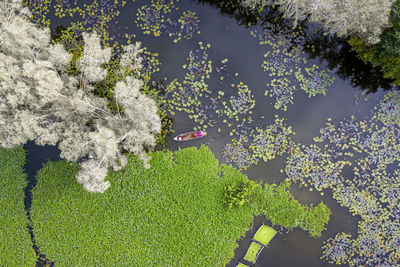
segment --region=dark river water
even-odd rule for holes
[[[318,95],[309,99],[304,91],[298,89],[294,94],[294,104],[289,105],[286,112],[274,109],[271,98],[264,96],[265,84],[271,80],[261,67],[263,56],[267,50],[265,46],[260,46],[257,40],[248,33],[253,29],[260,29],[260,26],[248,27],[239,23],[246,21],[246,16],[228,14],[230,10],[223,10],[205,1],[201,4],[193,1],[182,1],[176,5],[182,10],[195,11],[200,20],[200,35],[196,34],[189,40],[183,40],[175,44],[166,35],[156,38],[141,34],[133,22],[137,7],[141,6],[148,1],[138,1],[134,3],[128,2],[117,18],[119,27],[125,32],[136,34],[138,40],[152,52],[158,52],[161,66],[154,80],[158,82],[166,78],[170,81],[175,78],[182,81],[184,73],[182,67],[190,50],[197,49],[199,40],[212,45],[208,51],[211,61],[218,62],[225,58],[229,59],[228,68],[230,73],[239,73],[238,79],[250,88],[256,99],[256,104],[253,114],[253,119],[264,125],[273,124],[274,114],[287,118],[287,122],[296,133],[295,141],[307,145],[311,144],[319,129],[324,126],[327,117],[338,120],[353,115],[360,119],[370,115],[370,111],[384,93],[380,87],[390,88],[390,83],[382,78],[382,74],[358,62],[351,53],[346,53],[344,45],[336,40],[324,45],[321,40],[315,40],[317,49],[309,53],[305,53],[301,56],[306,58],[309,64],[317,64],[322,69],[332,68],[332,75],[336,77],[334,84],[328,88],[326,95]],[[330,191],[325,191],[323,196],[316,192],[310,192],[293,184],[292,192],[296,199],[305,204],[324,202],[332,211],[331,219],[321,238],[310,238],[307,233],[297,229],[290,232],[276,235],[268,247],[262,251],[255,266],[328,266],[320,261],[321,248],[324,241],[340,232],[348,232],[355,235],[358,218],[351,215],[347,209],[340,207],[332,197]],[[231,138],[223,125],[208,129],[206,138],[184,143],[173,142],[173,136],[167,136],[167,148],[173,150],[190,146],[208,145],[220,160],[223,147]],[[244,171],[250,179],[272,183],[278,183],[286,177],[279,171],[284,168],[285,155],[265,163],[261,163]],[[53,148],[46,147],[38,149],[28,143],[28,162],[26,169],[30,178],[40,167],[44,161],[58,159]],[[250,243],[250,238],[262,223],[270,223],[262,216],[256,218],[250,231],[238,242],[239,246],[235,253],[235,258],[226,266],[235,266],[244,255]],[[195,124],[183,113],[178,112],[174,118],[174,128],[176,133],[191,131]],[[221,90],[229,95],[230,87],[221,88],[216,81],[211,79],[208,83],[210,90]],[[67,24],[68,20],[59,20],[52,17],[52,28]],[[368,94],[366,101],[361,88],[376,94]],[[222,133],[217,132],[216,127],[222,127]],[[354,58],[347,61],[342,57]],[[327,48],[331,53],[326,53]]]

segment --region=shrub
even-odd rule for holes
[[[243,179],[241,180],[233,183],[226,186],[225,185],[224,192],[224,202],[229,205],[228,206],[230,209],[234,206],[243,206],[248,199],[247,198],[253,191],[255,187],[256,186],[254,182],[247,179]]]
[[[310,206],[312,207],[308,208],[306,214],[305,212],[304,220],[301,224],[301,228],[305,230],[306,231],[308,231],[311,236],[316,237],[320,236],[322,231],[326,229],[325,224],[329,221],[331,213],[331,212],[327,206],[321,203],[319,203],[316,207]]]

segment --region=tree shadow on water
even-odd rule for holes
[[[298,39],[303,39],[302,51],[308,54],[310,58],[318,60],[321,63],[327,64],[328,68],[334,71],[336,75],[345,80],[349,80],[352,86],[363,90],[367,93],[376,93],[380,88],[384,90],[399,89],[392,84],[393,80],[385,78],[381,69],[365,63],[357,57],[356,52],[352,51],[350,46],[346,40],[338,37],[326,34],[323,30],[321,26],[315,23],[311,23],[306,20],[299,21],[297,27],[293,28],[292,20],[283,18],[283,14],[273,7],[265,7],[260,13],[260,10],[252,10],[241,6],[241,0],[196,0],[200,4],[206,4],[218,8],[221,14],[234,18],[239,24],[248,27],[256,25],[260,25],[266,28],[271,32],[277,34],[282,34],[294,44],[299,44]]]
[[[307,35],[306,42],[303,51],[307,53],[310,58],[316,59],[320,62],[326,62],[330,69],[335,69],[338,76],[345,80],[350,80],[352,86],[366,91],[366,93],[375,93],[380,88],[384,90],[398,89],[398,87],[394,86],[392,79],[384,78],[384,75],[380,68],[373,67],[370,63],[365,63],[360,59],[357,56],[356,52],[351,50],[351,47],[346,40],[335,37],[325,35],[321,32]]]
[[[31,215],[32,195],[32,191],[36,185],[37,181],[36,177],[37,173],[48,160],[55,161],[60,160],[60,151],[57,147],[53,146],[41,146],[35,145],[33,141],[29,141],[23,146],[26,151],[26,163],[24,167],[25,171],[27,175],[28,183],[25,189],[25,209],[27,214],[28,222],[27,228],[31,237],[32,242],[32,246],[37,256],[36,267],[51,266],[55,263],[47,259],[45,255],[41,253],[39,248],[35,241],[34,234],[34,230],[32,224]]]

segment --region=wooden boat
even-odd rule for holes
[[[175,141],[185,141],[192,140],[204,137],[207,134],[201,131],[193,131],[191,132],[183,133],[175,137],[174,138]]]

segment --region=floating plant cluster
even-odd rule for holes
[[[158,53],[154,52],[150,52],[146,47],[143,47],[142,52],[140,55],[142,58],[142,66],[138,72],[138,74],[139,74],[137,78],[141,79],[146,83],[150,82],[150,81],[154,74],[160,70],[159,67],[161,63],[158,59]]]
[[[251,110],[255,107],[255,102],[254,97],[248,87],[241,82],[236,86],[237,88],[237,96],[231,96],[229,100],[229,105],[225,102],[222,103],[224,107],[224,112],[228,117],[229,119],[234,118],[238,123],[239,119],[239,115],[246,115],[247,113],[252,114]]]
[[[376,114],[377,118],[382,122],[387,125],[395,125],[400,126],[400,95],[396,92],[391,92],[387,94],[386,94],[380,103],[380,105],[375,109],[377,109]]]
[[[351,238],[351,235],[346,233],[340,233],[335,236],[335,238],[331,238],[326,242],[330,245],[325,244],[323,247],[324,252],[320,259],[322,259],[329,262],[337,264],[345,264],[347,263],[347,259],[353,255],[352,250],[353,246],[353,242]]]
[[[295,75],[297,79],[300,83],[300,88],[307,93],[309,97],[316,96],[317,94],[321,94],[326,95],[326,89],[332,85],[334,81],[334,77],[329,75],[325,70],[319,70],[318,66],[314,64],[311,68],[306,67],[305,70],[306,74],[304,75],[300,70],[296,71]]]
[[[308,93],[308,97],[312,97],[318,94],[326,95],[326,89],[333,84],[335,78],[323,70],[319,70],[317,64],[310,67],[302,67],[308,63],[305,58],[301,56],[301,45],[304,44],[304,40],[298,42],[294,44],[289,40],[292,40],[290,33],[283,33],[275,34],[266,27],[261,31],[254,30],[249,33],[254,37],[259,38],[259,45],[267,45],[271,51],[267,51],[264,55],[265,59],[262,64],[262,68],[272,78],[271,82],[267,83],[267,88],[264,95],[275,98],[274,108],[286,111],[288,104],[293,104],[293,93],[296,89],[295,80],[299,83],[301,89]]]
[[[277,156],[283,155],[286,151],[290,150],[292,146],[292,142],[290,136],[294,134],[290,126],[285,125],[284,119],[279,119],[276,115],[275,119],[275,123],[268,126],[264,129],[256,127],[253,133],[253,141],[251,144],[250,148],[255,157],[262,159],[266,162],[267,161],[273,159]]]
[[[178,10],[179,8],[175,6],[173,0],[151,0],[149,4],[145,5],[138,9],[135,20],[136,25],[142,30],[143,34],[153,35],[153,36],[157,37],[165,34],[173,38],[173,42],[176,43],[182,39],[191,39],[194,34],[199,34],[199,20],[195,12],[188,10],[183,12],[181,16],[177,19],[173,19],[172,16],[167,16],[174,10]]]
[[[225,162],[228,163],[236,165],[239,169],[246,169],[251,166],[258,162],[257,161],[257,160],[254,156],[243,144],[238,142],[236,142],[232,143],[226,144],[222,153],[222,157]]]
[[[315,145],[305,146],[296,145],[291,151],[290,155],[287,160],[285,171],[287,178],[293,181],[298,181],[302,185],[312,184],[319,191],[328,188],[332,185],[335,185],[343,181],[341,174],[341,172],[344,166],[350,164],[348,161],[337,160],[337,157],[341,154],[337,152],[327,153]]]
[[[296,68],[299,63],[301,58],[300,56],[300,52],[297,48],[294,52],[290,52],[284,47],[280,47],[275,49],[264,54],[265,60],[263,61],[262,66],[264,71],[269,72],[269,76],[290,76],[293,72],[293,65]],[[286,42],[280,42],[284,45]]]
[[[178,8],[174,6],[174,2],[166,0],[151,0],[148,5],[144,5],[138,9],[135,20],[136,25],[142,30],[143,34],[151,34],[156,37],[160,36],[162,33],[162,31],[165,27],[166,17],[167,14],[171,13],[173,9],[177,10]]]
[[[265,91],[265,95],[267,95],[271,97],[275,97],[276,99],[274,106],[275,109],[281,109],[285,111],[287,110],[287,108],[288,104],[292,104],[294,103],[293,98],[293,93],[296,89],[294,85],[291,85],[291,81],[285,77],[283,78],[277,78],[272,79],[270,83],[267,84],[267,87],[271,89]]]
[[[398,266],[400,262],[400,138],[400,128],[397,122],[397,111],[399,107],[398,94],[393,92],[385,95],[381,101],[376,106],[370,119],[357,121],[354,116],[343,121],[334,123],[328,119],[326,126],[320,130],[320,134],[313,140],[322,146],[319,147],[315,144],[297,150],[289,157],[285,168],[288,179],[299,181],[318,190],[325,189],[331,189],[336,200],[353,214],[361,217],[358,227],[357,236],[353,238],[349,234],[341,233],[330,239],[325,243],[321,259],[331,263],[359,266]],[[352,177],[344,177],[343,166],[351,164],[353,170]]]
[[[173,42],[176,43],[183,38],[188,40],[192,38],[195,33],[199,34],[200,33],[199,28],[199,23],[200,21],[197,16],[195,12],[188,10],[189,11],[184,11],[181,16],[177,21],[174,21],[169,18],[167,18],[167,22],[169,23],[166,27],[166,31],[169,37],[173,37],[174,38]]]
[[[295,134],[292,130],[291,127],[286,125],[285,120],[275,116],[275,120],[274,123],[267,126],[262,126],[250,119],[239,124],[230,132],[235,134],[231,144],[226,145],[223,152],[224,157],[223,157],[226,162],[236,166],[240,169],[246,169],[251,166],[258,163],[259,160],[266,162],[273,159],[277,156],[281,156],[285,153],[290,153],[295,146],[295,143],[293,142],[291,137]],[[243,151],[244,147],[248,150],[244,153],[238,151]]]
[[[190,51],[187,59],[188,63],[183,65],[183,69],[186,69],[186,73],[182,83],[175,79],[166,86],[166,102],[173,116],[176,113],[172,110],[178,111],[182,111],[188,114],[189,118],[200,124],[196,129],[201,128],[205,130],[208,126],[215,126],[215,116],[211,115],[212,112],[207,112],[208,109],[216,109],[216,103],[210,99],[211,90],[209,92],[205,79],[209,78],[212,71],[212,62],[208,58],[207,50],[212,46],[199,42],[199,49],[194,51]],[[201,98],[205,99],[209,98],[210,105],[205,105],[206,100],[201,101]]]
[[[106,0],[98,2],[96,1],[90,4],[79,5],[77,0],[60,0],[56,1],[44,0],[39,1],[33,0],[29,0],[27,3],[32,14],[31,20],[36,24],[45,27],[50,27],[50,20],[48,16],[50,10],[54,8],[54,15],[60,19],[68,16],[73,20],[68,28],[73,30],[76,34],[80,35],[82,32],[89,31],[96,31],[99,35],[103,44],[107,42],[112,43],[116,40],[115,36],[110,35],[111,21],[120,15],[119,9],[124,6],[125,6],[126,2],[122,0]]]

